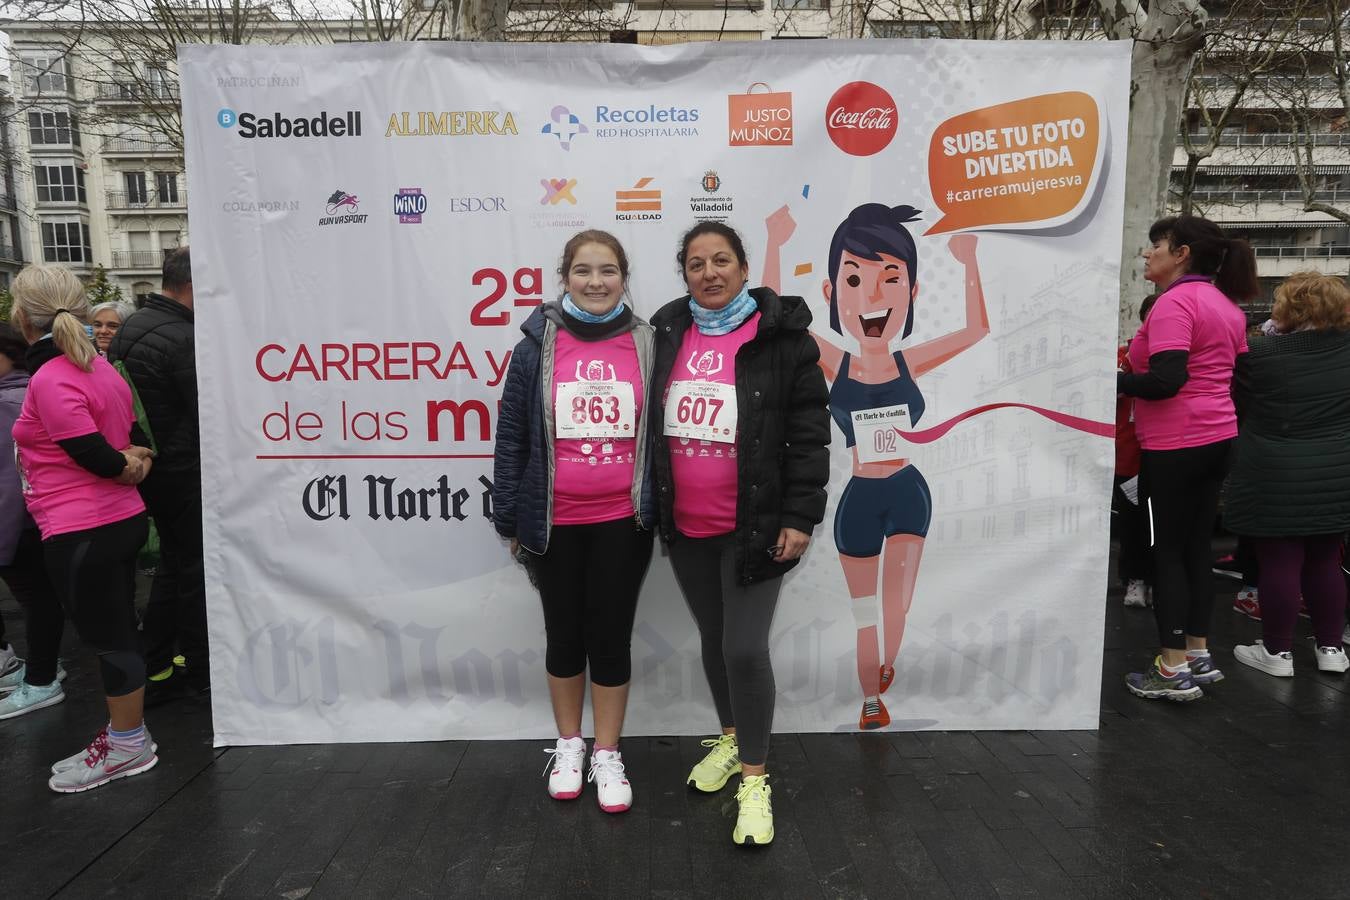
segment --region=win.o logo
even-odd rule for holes
[[[237,122],[237,116],[235,112],[228,108],[222,108],[217,115],[217,121],[220,126],[224,128],[234,127]]]

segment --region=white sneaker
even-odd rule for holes
[[[619,813],[627,811],[632,805],[632,788],[625,775],[621,753],[617,751],[600,750],[591,756],[588,780],[597,784],[597,800],[601,809],[608,813]]]
[[[1129,581],[1124,596],[1124,606],[1129,607],[1145,608],[1150,605],[1149,589],[1142,580],[1135,579]]]
[[[1343,673],[1350,669],[1350,661],[1342,647],[1318,647],[1316,652],[1319,671],[1326,672]]]
[[[1290,651],[1275,653],[1267,651],[1261,640],[1257,640],[1253,645],[1238,645],[1234,647],[1234,655],[1239,662],[1278,677],[1292,677],[1295,673]]]
[[[20,670],[24,661],[18,657],[12,645],[8,645],[4,649],[0,649],[0,677],[11,675]]]
[[[553,799],[564,800],[574,799],[580,795],[583,783],[581,770],[585,756],[585,744],[582,738],[576,737],[571,739],[557,738],[556,747],[543,751],[551,755],[551,761],[544,771],[549,775],[548,784],[548,792]]]

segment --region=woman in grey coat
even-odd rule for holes
[[[1350,666],[1341,644],[1347,601],[1346,584],[1340,569],[1342,535],[1350,528],[1350,290],[1340,277],[1315,273],[1297,273],[1276,288],[1272,320],[1274,334],[1251,339],[1249,353],[1239,360],[1233,385],[1241,425],[1225,502],[1225,522],[1231,531],[1254,539],[1258,559],[1263,636],[1256,644],[1234,647],[1237,660],[1272,675],[1293,676],[1293,634],[1302,595],[1313,621],[1319,670],[1343,674]]]

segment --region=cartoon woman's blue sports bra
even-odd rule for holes
[[[899,371],[898,377],[882,383],[866,384],[849,378],[850,354],[845,352],[829,396],[830,413],[846,438],[846,446],[852,447],[856,444],[851,414],[858,410],[904,405],[908,406],[911,423],[917,423],[925,409],[925,401],[909,370],[901,352],[892,353]]]

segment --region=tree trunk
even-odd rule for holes
[[[501,41],[505,40],[509,0],[459,0],[454,39],[473,41]]]

